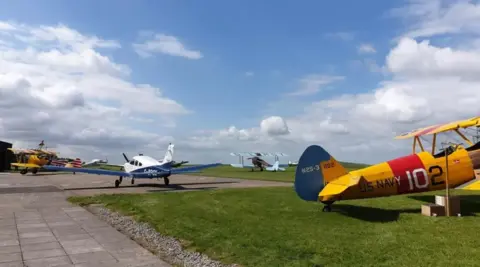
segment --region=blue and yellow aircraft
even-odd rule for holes
[[[294,186],[298,196],[305,201],[319,201],[326,205],[322,211],[331,211],[331,206],[334,202],[342,200],[383,197],[402,194],[417,193],[445,189],[446,185],[447,158],[448,160],[448,180],[449,188],[472,190],[480,190],[480,175],[476,169],[480,169],[480,142],[474,144],[459,130],[467,128],[480,126],[480,116],[465,120],[430,126],[397,136],[397,139],[414,138],[413,154],[394,159],[361,169],[349,172],[332,156],[319,145],[310,145],[301,156],[296,170]],[[469,145],[466,149],[463,145],[449,146],[446,150],[435,154],[435,145],[437,134],[448,131],[454,131]],[[433,143],[431,152],[425,151],[419,137],[426,135],[433,135]],[[416,146],[418,142],[422,152],[416,153]]]

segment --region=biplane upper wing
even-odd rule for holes
[[[405,139],[414,137],[419,136],[434,134],[448,131],[475,126],[480,126],[480,117],[475,117],[464,120],[460,120],[443,124],[438,124],[413,130],[409,132],[401,134],[395,137],[395,139]]]

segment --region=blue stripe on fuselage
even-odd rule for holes
[[[133,176],[137,178],[155,178],[168,176],[171,174],[169,169],[164,168],[165,165],[158,165],[154,166],[151,166],[137,169],[129,173]]]

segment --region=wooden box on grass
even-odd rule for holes
[[[445,216],[445,207],[443,206],[431,203],[427,204],[425,204],[421,206],[422,215],[429,216]]]

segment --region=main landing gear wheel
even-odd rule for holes
[[[324,205],[325,203],[325,205],[322,210],[324,212],[331,212],[332,210],[332,208],[331,207],[334,202],[333,201],[331,202],[322,202]]]
[[[121,183],[123,179],[123,177],[121,177],[117,180],[115,180],[115,188],[118,188]]]
[[[169,184],[169,178],[165,177],[164,180],[165,185],[168,186]]]
[[[36,174],[38,171],[38,169],[32,169],[32,174]]]
[[[20,172],[20,174],[24,175],[29,171],[26,169],[22,169]]]

